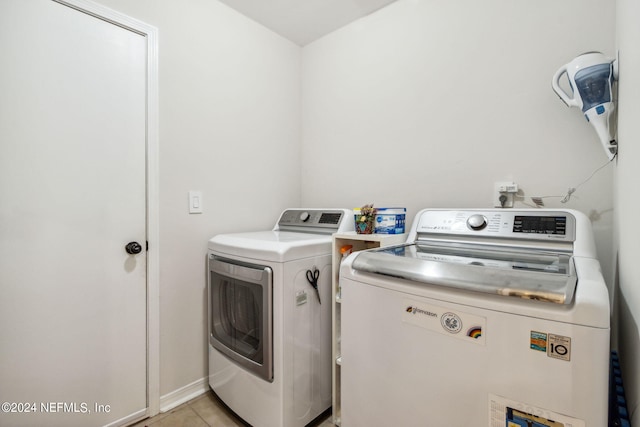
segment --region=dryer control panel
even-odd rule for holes
[[[311,232],[327,234],[332,234],[341,231],[351,231],[354,229],[353,222],[353,214],[350,210],[342,209],[287,209],[282,213],[274,230],[288,231]]]

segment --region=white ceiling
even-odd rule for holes
[[[266,27],[301,46],[305,45],[341,27],[373,12],[397,0],[219,0],[246,16],[260,23]]]

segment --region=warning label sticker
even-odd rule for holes
[[[537,407],[525,402],[517,401],[489,393],[489,427],[521,427],[525,426],[544,427],[587,427],[584,420],[571,417],[552,411],[546,408]]]

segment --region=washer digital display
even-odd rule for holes
[[[566,216],[514,216],[513,232],[541,234],[545,234],[566,235],[566,226],[567,220]]]

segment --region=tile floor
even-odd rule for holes
[[[244,422],[225,406],[211,390],[165,413],[160,414],[137,423],[130,427],[241,427],[248,427],[249,425]],[[329,410],[315,422],[309,425],[315,427],[334,427]]]

